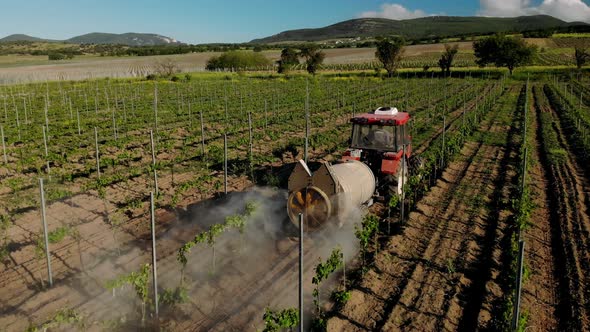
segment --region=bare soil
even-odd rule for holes
[[[524,283],[522,297],[522,310],[528,314],[528,326],[534,331],[558,331],[557,307],[559,300],[557,270],[554,260],[554,248],[552,248],[552,235],[550,203],[551,182],[543,164],[540,125],[537,117],[538,106],[534,105],[529,110],[529,116],[533,118],[533,127],[529,129],[534,133],[534,144],[531,156],[529,177],[527,181],[530,185],[534,207],[530,222],[530,228],[523,233],[525,244],[525,259],[527,268],[529,272],[529,277]]]

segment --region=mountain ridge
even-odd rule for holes
[[[144,46],[167,45],[182,44],[182,43],[173,38],[153,33],[134,33],[132,32],[119,34],[109,33],[94,32],[77,36],[64,40],[52,40],[35,37],[24,34],[13,34],[0,39],[0,43],[3,42],[29,41],[34,42],[61,42],[75,44],[120,44],[130,46]]]
[[[433,16],[403,20],[394,20],[382,18],[360,18],[343,21],[323,27],[289,30],[270,36],[252,40],[250,43],[265,43],[319,41],[342,38],[375,37],[387,35],[400,35],[407,39],[422,39],[432,37],[455,37],[465,35],[472,35],[502,32],[519,32],[567,27],[588,24],[581,22],[566,22],[548,15],[536,15],[508,18],[470,16],[463,17],[459,16]]]

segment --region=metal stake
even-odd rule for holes
[[[227,162],[227,134],[224,134],[224,193],[226,196],[228,192],[227,180],[228,175]]]
[[[303,244],[304,228],[303,218],[304,218],[302,213],[300,213],[299,216],[300,241],[299,244],[299,332],[303,332]]]
[[[154,129],[157,136],[158,124],[158,112],[157,114],[158,106],[158,95],[157,84],[154,84]]]
[[[268,124],[267,107],[267,100],[265,100],[264,105],[265,105],[264,108],[265,124],[265,128],[264,126],[265,131],[265,135],[267,130]]]
[[[154,297],[155,315],[156,321],[159,321],[158,297],[157,276],[157,262],[156,247],[155,224],[155,212],[154,193],[150,191],[150,200],[151,208],[150,206],[151,222],[152,248],[152,255],[153,277],[153,285]]]
[[[154,167],[155,170],[156,161],[155,152],[155,147],[153,135],[153,130],[150,130],[150,140],[152,156],[152,164]]]
[[[100,160],[99,155],[98,140],[97,127],[94,127],[95,137],[96,156],[97,171],[97,175],[99,179],[100,177]]]
[[[402,174],[401,199],[401,221],[403,225],[405,221],[405,194],[404,189],[405,179],[405,162],[406,158],[405,153],[405,143],[402,147],[402,152],[403,150],[402,157],[402,165],[404,168],[401,169]]]
[[[201,150],[203,158],[204,158],[205,154],[205,139],[204,126],[203,113],[201,110],[200,114],[201,132]]]
[[[111,113],[112,113],[113,131],[114,139],[116,140],[118,139],[117,134],[117,130],[115,114],[115,109],[113,109]]]
[[[446,126],[446,116],[443,116],[443,128],[442,139],[441,158],[441,168],[445,167],[444,166],[445,150],[445,144]]]
[[[154,182],[155,194],[157,195],[159,194],[158,185],[157,171],[155,167],[153,171],[154,175]]]
[[[43,125],[42,130],[43,128],[44,146],[45,155],[47,166],[47,172],[49,175],[50,171],[50,163],[48,157],[48,149],[47,140],[46,129]]]
[[[309,91],[308,82],[307,80],[306,87],[306,91],[305,112],[305,137],[304,158],[306,165],[308,161],[308,152],[309,132]]]
[[[3,127],[4,126],[0,126],[1,139],[2,141],[3,155],[4,163],[7,164],[8,164],[7,159],[6,149],[5,142]]]
[[[253,151],[253,140],[252,123],[251,112],[248,113],[249,133],[249,156],[250,168],[252,172]]]
[[[78,130],[78,134],[81,135],[80,119],[79,111],[77,108],[77,122]]]
[[[51,262],[50,254],[48,244],[49,246],[48,233],[46,219],[45,202],[43,184],[43,179],[41,178],[39,179],[40,187],[41,209],[41,214],[44,234],[45,250],[47,262],[47,266],[49,282],[50,287],[54,286],[53,285]]]

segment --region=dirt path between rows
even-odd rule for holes
[[[541,126],[539,115],[538,105],[534,104],[529,110],[529,116],[533,118],[533,126],[529,129],[532,133],[534,145],[531,152],[530,169],[527,181],[529,183],[530,193],[534,206],[530,221],[530,228],[523,233],[525,244],[525,260],[530,272],[529,278],[523,283],[522,304],[521,311],[528,314],[528,326],[534,331],[556,331],[558,327],[557,306],[559,300],[557,270],[554,262],[555,248],[552,248],[552,239],[550,190],[553,190],[549,175],[544,168],[542,154],[542,141]]]

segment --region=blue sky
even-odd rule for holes
[[[44,38],[63,39],[90,32],[150,32],[170,36],[187,43],[226,42],[244,42],[255,38],[268,36],[285,30],[309,27],[319,27],[358,17],[384,17],[394,19],[412,18],[433,15],[469,16],[473,15],[494,16],[514,16],[534,14],[549,14],[568,21],[590,21],[590,8],[587,0],[457,0],[451,1],[429,0],[416,1],[340,0],[173,0],[102,0],[98,1],[82,0],[75,1],[55,0],[0,0],[0,38],[17,32]]]

